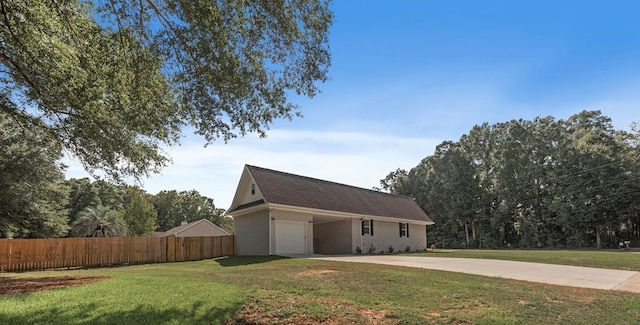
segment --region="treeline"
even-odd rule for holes
[[[64,167],[59,162],[62,155],[61,145],[47,140],[47,136],[31,128],[26,127],[0,112],[0,237],[25,238],[79,236],[147,236],[156,231],[165,231],[186,222],[205,219],[233,232],[232,220],[224,216],[224,209],[216,208],[212,199],[202,195],[196,190],[184,191],[166,190],[153,195],[136,186],[107,182],[103,180],[91,182],[89,178],[64,180]]]
[[[631,132],[613,129],[611,118],[602,115],[600,111],[584,111],[565,120],[557,120],[552,117],[539,117],[532,120],[513,120],[505,123],[476,125],[457,142],[446,141],[437,146],[434,154],[423,159],[419,165],[408,171],[397,169],[381,181],[382,188],[391,192],[413,197],[435,222],[428,232],[428,240],[441,247],[470,248],[544,248],[617,247],[620,240],[640,240],[640,132],[637,124],[632,125]]]

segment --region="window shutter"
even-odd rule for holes
[[[372,236],[374,235],[373,220],[370,220],[370,235]]]
[[[406,223],[406,235],[408,239],[409,236],[409,225],[410,224]]]
[[[399,224],[399,237],[402,237],[402,225],[404,224],[400,223]]]
[[[361,220],[361,234],[364,235],[365,235],[365,231],[364,222],[367,220]]]

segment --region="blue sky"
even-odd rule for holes
[[[396,168],[408,169],[433,152],[435,146],[445,140],[457,140],[475,124],[492,123],[551,115],[562,120],[585,109],[598,109],[611,118],[618,129],[627,129],[632,121],[639,121],[640,81],[640,1],[407,1],[337,0],[331,5],[336,19],[329,36],[332,55],[331,80],[321,85],[322,93],[312,99],[294,98],[305,118],[274,122],[266,140],[250,135],[224,144],[220,141],[203,148],[204,139],[186,133],[181,146],[168,150],[175,163],[144,182],[143,187],[152,194],[164,189],[195,190],[214,199],[217,206],[228,209],[244,164],[250,164],[367,188],[377,186],[380,179]],[[82,177],[86,175],[75,163],[67,171],[67,177]]]

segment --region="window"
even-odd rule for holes
[[[373,236],[373,220],[367,219],[363,219],[365,220],[361,220],[361,225],[362,235],[369,235]]]
[[[409,224],[407,223],[399,223],[399,233],[400,237],[409,237]]]
[[[254,195],[255,193],[255,184],[251,184],[251,195]]]

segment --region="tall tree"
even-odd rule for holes
[[[102,204],[96,188],[89,178],[84,178],[80,179],[70,179],[65,181],[65,183],[69,188],[69,199],[66,207],[68,211],[68,216],[69,224],[72,224],[75,220],[79,212],[89,207],[95,207]]]
[[[457,142],[446,141],[437,146],[434,154],[424,159],[407,173],[392,172],[380,183],[396,193],[412,196],[437,223],[431,230],[441,244],[462,247],[564,247],[615,246],[620,239],[640,239],[640,223],[638,219],[640,191],[639,183],[640,177],[640,138],[637,126],[633,127],[631,132],[616,131],[610,120],[599,111],[582,111],[566,120],[556,120],[552,117],[537,118],[528,121],[516,120],[490,125],[486,123],[474,127]]]
[[[565,125],[572,149],[570,173],[566,174],[570,177],[565,194],[567,223],[570,227],[572,237],[581,243],[594,242],[598,248],[602,247],[603,236],[610,237],[620,223],[618,207],[628,175],[623,167],[626,162],[621,154],[625,152],[624,145],[615,134],[610,118],[601,115],[600,111],[584,111],[569,118]],[[608,240],[615,241],[612,237]]]
[[[166,231],[178,225],[180,225],[181,221],[185,221],[181,211],[179,208],[181,200],[180,196],[176,190],[163,190],[153,196],[152,202],[157,212],[157,231]]]
[[[183,222],[190,222],[202,219],[206,219],[219,226],[225,226],[228,230],[230,219],[224,216],[225,209],[215,208],[214,200],[202,195],[197,190],[183,191],[179,192],[175,191],[161,191],[153,197],[153,202],[154,206],[158,212],[158,230],[164,231],[180,225]]]
[[[434,216],[436,222],[440,221],[444,224],[448,224],[450,230],[458,229],[464,232],[464,247],[476,247],[480,246],[478,231],[479,221],[479,201],[481,194],[479,180],[476,176],[477,172],[470,158],[459,143],[446,141],[437,146],[431,164],[431,168],[428,173],[425,182],[430,194],[427,201],[427,207],[432,206],[434,211],[430,214]]]
[[[156,228],[157,216],[157,212],[152,204],[148,194],[138,187],[129,187],[127,190],[123,214],[123,219],[127,225],[129,231],[129,235],[134,236],[144,236],[151,235]]]
[[[408,174],[406,170],[398,168],[397,170],[389,173],[384,179],[380,180],[381,190],[383,190],[391,193],[402,192],[406,192],[399,188],[402,184],[401,180],[406,178]]]
[[[264,134],[274,119],[291,118],[300,114],[298,108],[289,98],[292,94],[312,97],[319,92],[317,83],[326,81],[330,59],[328,36],[333,17],[327,0],[242,1],[224,0],[190,0],[92,1],[86,0],[32,1],[8,0],[0,3],[0,110],[30,128],[39,128],[50,141],[58,144],[77,157],[88,171],[117,179],[123,176],[143,176],[157,171],[170,161],[161,147],[178,143],[183,125],[189,125],[209,142],[219,138],[226,140],[251,132]]]
[[[4,113],[0,112],[0,235],[4,237],[56,237],[63,236],[68,232],[66,203],[68,199],[68,189],[65,185],[61,166],[56,162],[61,156],[60,147],[46,139],[46,136],[36,130],[32,130],[21,125]]]
[[[478,247],[482,247],[482,242],[486,241],[485,234],[491,232],[491,227],[490,223],[493,214],[498,205],[499,198],[496,189],[496,168],[495,170],[497,136],[496,127],[484,122],[481,126],[476,125],[472,128],[468,135],[463,135],[460,139],[460,144],[467,156],[470,160],[476,172],[474,176],[478,181],[481,189],[477,204],[477,208],[476,215],[471,223],[472,238]]]
[[[626,172],[629,178],[624,187],[625,191],[622,193],[625,199],[624,204],[626,211],[622,214],[623,224],[620,230],[620,238],[624,240],[640,240],[640,123],[637,122],[632,124],[631,131],[622,135],[623,140],[627,145],[624,155]]]
[[[99,198],[102,205],[109,206],[113,209],[120,210],[124,208],[125,204],[125,199],[122,197],[127,195],[126,194],[130,186],[126,185],[110,183],[104,180],[97,180],[92,183],[97,192]]]

